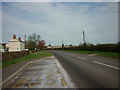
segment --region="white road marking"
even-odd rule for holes
[[[56,62],[57,67],[62,73],[61,74],[57,74],[57,75],[59,79],[60,81],[61,79],[61,82],[64,86],[65,88],[65,86],[69,88],[76,88],[77,87],[75,83],[70,81],[72,80],[71,79],[69,75],[66,71],[62,66],[58,60],[56,59],[53,61]]]
[[[106,64],[96,61],[92,61],[95,63],[102,65],[109,67],[116,69],[120,69],[120,68],[113,66]]]
[[[80,59],[86,60],[86,58],[80,57],[76,57]]]
[[[88,56],[96,56],[98,54],[91,54]]]
[[[69,56],[75,56],[73,55],[69,54],[71,55]]]
[[[54,57],[55,56],[50,57],[53,59]]]

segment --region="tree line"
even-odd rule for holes
[[[28,38],[29,39],[25,40],[25,48],[29,49],[30,50],[39,50],[44,48],[46,43],[45,44],[45,40],[41,40],[41,36],[36,34],[36,33],[31,34],[33,35],[28,36]]]
[[[74,50],[89,51],[96,51],[111,52],[120,52],[120,42],[116,42],[118,43],[108,44],[97,44],[95,45],[90,43],[82,44],[81,44],[77,46],[75,46],[71,44],[71,45],[68,46],[70,47],[65,47],[67,46],[62,43],[61,48],[53,48],[57,50],[58,49],[70,50]],[[45,45],[45,43],[46,45],[45,40],[42,40],[40,35],[38,35],[34,33],[33,34],[28,36],[28,38],[25,42],[25,47],[30,50],[36,50],[47,49]]]
[[[91,44],[84,44],[86,45],[82,44],[78,46],[72,46],[68,48],[64,47],[65,50],[76,50],[89,51],[97,51],[110,52],[119,52],[120,50],[120,42],[116,43],[110,44],[95,44],[97,45]]]

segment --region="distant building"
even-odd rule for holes
[[[61,46],[47,46],[47,49],[61,49],[63,47]]]
[[[16,35],[13,35],[12,39],[5,45],[9,48],[9,52],[21,51],[25,50],[25,43],[22,41],[21,40],[20,36],[17,40],[16,37]]]

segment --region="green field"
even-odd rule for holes
[[[120,58],[119,53],[115,52],[105,52],[93,51],[86,51],[74,50],[64,50],[62,51],[72,52],[84,54],[98,54],[98,55],[112,58],[117,58],[115,59]]]
[[[25,56],[24,57],[13,60],[7,61],[2,63],[2,67],[5,67],[18,62],[29,60],[33,59],[42,58],[47,56],[51,56],[52,54],[50,52],[46,51],[41,51],[33,53],[32,53]]]

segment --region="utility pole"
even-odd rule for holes
[[[84,45],[86,45],[85,38],[85,32],[83,30],[83,39]]]
[[[51,43],[49,41],[49,46],[51,46]]]
[[[62,40],[62,49],[64,49],[64,45]]]
[[[26,47],[26,34],[24,37],[25,49]]]
[[[24,38],[25,44],[26,42],[26,36],[25,34]]]

